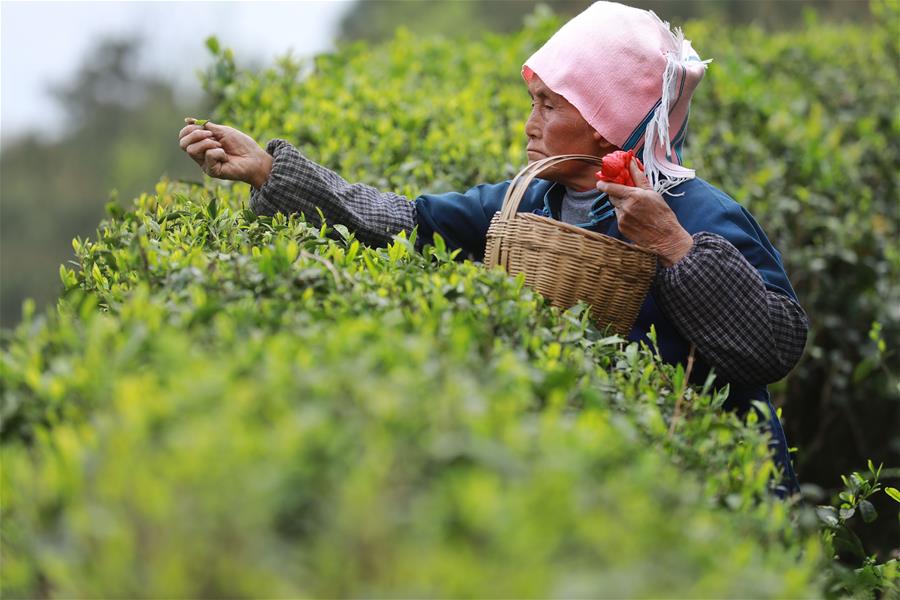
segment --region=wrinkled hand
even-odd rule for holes
[[[635,243],[658,254],[661,263],[667,267],[676,263],[688,253],[693,245],[693,238],[679,223],[675,214],[659,193],[653,190],[647,177],[637,166],[636,161],[631,160],[629,168],[636,187],[627,186],[599,181],[596,185],[597,189],[608,194],[615,211],[620,232]]]
[[[209,176],[221,179],[242,181],[258,188],[265,184],[272,169],[272,157],[249,136],[234,128],[207,122],[202,126],[196,125],[193,118],[185,118],[186,125],[179,133],[179,145],[201,168]]]

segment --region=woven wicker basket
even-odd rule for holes
[[[631,329],[650,286],[656,269],[656,256],[650,251],[608,236],[538,215],[517,212],[525,191],[533,179],[546,170],[565,161],[576,160],[602,165],[601,158],[585,155],[559,155],[532,163],[520,171],[511,184],[504,199],[502,210],[495,214],[488,229],[485,265],[502,265],[511,276],[524,272],[526,284],[539,292],[555,306],[567,309],[580,300],[590,305],[592,318],[601,328],[609,324],[617,334],[627,335]]]

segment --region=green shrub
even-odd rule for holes
[[[726,30],[691,25],[691,32],[716,60],[695,99],[688,161],[705,177],[725,189],[753,212],[782,253],[785,265],[812,325],[805,355],[790,376],[774,389],[776,403],[784,406],[786,434],[796,447],[799,477],[828,486],[842,473],[863,467],[867,456],[900,466],[900,354],[883,355],[870,335],[873,325],[885,340],[900,341],[900,190],[900,110],[896,89],[900,89],[899,4],[883,4],[895,13],[882,15],[883,25],[870,28],[839,27],[814,24],[808,31],[772,36],[757,28]],[[900,529],[892,529],[889,540],[900,540]]]
[[[258,218],[246,209],[246,185],[189,186],[164,181],[125,210],[112,205],[94,240],[75,240],[75,262],[59,271],[65,288],[55,313],[26,316],[15,331],[2,334],[2,591],[5,596],[571,596],[809,597],[897,593],[897,562],[874,558],[854,569],[832,562],[863,501],[875,500],[877,481],[852,478],[834,513],[772,498],[768,492],[774,470],[760,426],[719,411],[725,395],[683,386],[684,370],[593,328],[582,305],[561,313],[505,273],[455,259],[440,241],[419,255],[405,236],[383,249],[364,248],[344,227],[312,229],[299,217]],[[537,20],[519,34],[471,44],[416,39],[404,32],[383,46],[354,45],[316,61],[316,73],[300,78],[303,66],[287,60],[258,76],[236,70],[227,51],[219,51],[207,84],[221,96],[219,119],[259,137],[286,136],[344,175],[410,194],[506,177],[522,162],[521,121],[529,100],[517,75],[517,62],[557,27],[552,20]],[[682,418],[672,416],[683,397]]]
[[[589,327],[583,307],[560,314],[516,280],[470,263],[458,264],[440,247],[415,255],[406,239],[376,251],[351,240],[329,240],[297,220],[254,218],[223,190],[211,205],[160,189],[163,195],[139,199],[136,209],[102,227],[98,241],[78,243],[79,269],[63,272],[71,290],[57,315],[26,319],[3,361],[7,398],[20,398],[18,419],[7,421],[7,435],[30,442],[3,445],[4,489],[17,490],[4,505],[4,585],[10,595],[28,595],[48,584],[51,595],[423,595],[574,595],[603,589],[610,595],[700,594],[812,595],[822,548],[796,531],[786,505],[766,497],[772,469],[763,434],[714,409],[725,397],[688,393],[689,412],[672,437],[667,430],[684,373]]]
[[[883,1],[871,4],[876,24],[870,27],[819,24],[811,17],[805,30],[772,33],[756,27],[728,28],[714,23],[692,22],[684,26],[702,57],[714,59],[695,96],[684,161],[753,212],[778,249],[812,325],[806,352],[793,373],[771,389],[775,406],[782,407],[788,440],[797,450],[795,460],[800,480],[833,489],[841,474],[863,469],[868,459],[900,466],[900,351],[879,351],[877,334],[889,343],[900,339],[900,191],[900,103],[900,3]],[[479,44],[417,39],[402,29],[390,44],[372,47],[359,43],[301,65],[286,60],[260,74],[239,71],[224,51],[206,76],[207,88],[221,99],[218,118],[246,129],[261,141],[282,136],[299,145],[310,157],[353,179],[409,195],[467,188],[480,182],[508,179],[525,161],[523,128],[530,100],[519,73],[522,61],[559,27],[559,20],[535,18],[518,36],[488,36]],[[900,526],[870,532],[884,552],[897,547]]]
[[[894,352],[883,365],[868,332],[878,322],[886,340],[900,340],[900,218],[898,214],[900,167],[900,111],[896,91],[900,86],[900,16],[897,3],[875,3],[879,26],[865,27],[810,23],[807,30],[774,34],[755,27],[728,28],[696,21],[684,26],[702,56],[715,59],[695,96],[685,155],[685,162],[751,210],[784,256],[785,265],[812,323],[807,353],[793,373],[773,390],[775,404],[784,407],[789,440],[799,448],[797,459],[800,477],[826,486],[842,473],[863,467],[868,457],[900,465],[900,378],[900,353]],[[219,118],[242,127],[262,141],[281,136],[297,144],[314,159],[355,180],[409,195],[467,188],[480,182],[509,179],[525,161],[523,125],[530,100],[519,74],[522,61],[557,29],[558,21],[541,19],[517,36],[488,36],[479,44],[419,40],[403,30],[387,46],[350,45],[336,55],[316,58],[310,78],[297,77],[304,67],[288,60],[259,74],[238,72],[223,51],[207,76],[207,88],[221,99]],[[853,440],[836,446],[828,440]]]

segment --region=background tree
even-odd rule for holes
[[[593,0],[477,0],[442,2],[398,2],[394,0],[360,0],[341,22],[340,37],[344,40],[382,41],[392,36],[398,26],[409,28],[419,35],[439,34],[455,37],[475,37],[486,31],[507,33],[518,30],[521,26],[523,16],[530,14],[540,5],[549,7],[552,12],[566,18],[571,17],[588,7]],[[792,27],[803,22],[810,9],[827,20],[869,21],[871,16],[864,3],[844,0],[721,0],[713,3],[708,0],[637,0],[627,3],[633,6],[653,10],[669,21],[677,23],[690,19],[712,20],[733,25],[755,22],[770,28]]]
[[[0,290],[0,321],[5,328],[19,321],[22,301],[31,296],[40,306],[53,301],[59,290],[58,266],[72,257],[72,237],[92,235],[110,197],[128,199],[152,187],[161,176],[198,178],[193,162],[184,159],[171,130],[185,114],[205,114],[211,105],[206,99],[188,104],[178,98],[171,84],[162,78],[141,72],[137,67],[142,47],[141,39],[105,39],[96,43],[73,78],[56,86],[50,92],[66,111],[66,132],[59,141],[46,142],[44,132],[34,131],[12,143],[0,156],[0,217],[0,271],[3,275]]]

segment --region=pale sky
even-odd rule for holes
[[[0,133],[5,140],[30,128],[54,130],[62,115],[46,91],[48,84],[65,82],[75,73],[94,41],[108,34],[144,37],[146,43],[143,49],[142,66],[149,71],[163,74],[180,86],[186,94],[201,92],[196,72],[210,63],[210,55],[203,44],[208,35],[216,35],[223,46],[233,48],[239,64],[255,59],[267,64],[290,50],[297,56],[307,56],[332,49],[339,20],[352,5],[352,0],[308,0],[292,2],[64,2],[3,0],[0,4]]]

